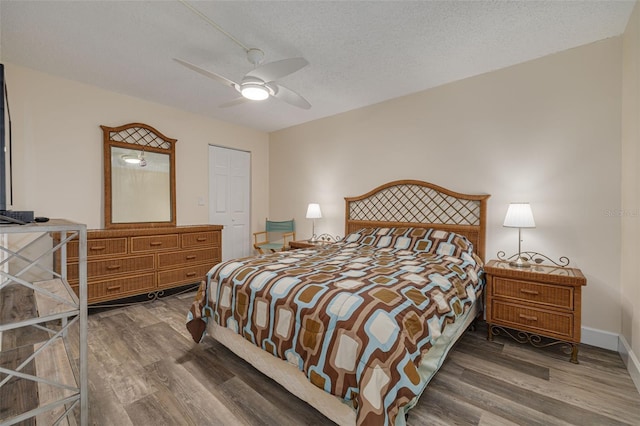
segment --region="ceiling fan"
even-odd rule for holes
[[[184,66],[205,76],[218,81],[238,91],[243,96],[219,106],[227,107],[253,100],[262,100],[273,97],[300,108],[307,109],[311,107],[310,103],[300,95],[294,91],[277,83],[277,80],[295,72],[308,65],[308,61],[301,57],[285,59],[260,65],[264,58],[264,54],[260,49],[254,48],[246,49],[248,61],[254,65],[254,69],[248,72],[239,83],[233,81],[220,75],[178,58],[173,59]]]
[[[308,65],[308,61],[300,57],[281,60],[263,64],[264,52],[260,49],[248,47],[226,31],[219,25],[192,5],[186,0],[177,0],[214,28],[219,31],[243,49],[246,53],[248,61],[254,66],[253,70],[248,72],[239,84],[227,78],[181,59],[174,58],[175,61],[190,69],[224,84],[238,91],[243,96],[219,106],[227,107],[253,100],[258,101],[273,97],[300,108],[307,109],[311,107],[310,103],[300,95],[294,91],[277,83],[277,80],[295,72]]]

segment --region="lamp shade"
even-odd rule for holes
[[[503,225],[505,227],[530,228],[535,228],[535,223],[531,208],[529,203],[510,203]]]
[[[322,215],[321,210],[319,204],[315,203],[310,203],[307,210],[306,217],[308,219],[317,219],[322,218]]]

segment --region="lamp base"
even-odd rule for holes
[[[521,257],[518,257],[516,260],[509,262],[509,266],[513,267],[522,268],[529,268],[532,266],[531,265],[528,261]]]

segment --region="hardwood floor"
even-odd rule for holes
[[[153,302],[91,313],[89,317],[90,423],[94,425],[327,425],[333,424],[315,410],[292,395],[209,337],[201,344],[193,343],[184,325],[186,313],[194,293],[172,296]],[[482,325],[476,330],[467,332],[458,343],[409,416],[408,425],[640,425],[640,396],[617,353],[581,344],[579,365],[572,364],[557,347],[541,350],[498,337],[493,343],[485,340],[486,330]]]

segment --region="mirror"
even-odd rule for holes
[[[175,139],[167,138],[152,127],[139,123],[134,123],[114,128],[101,126],[104,132],[105,210],[105,228],[122,228],[168,226],[175,226]]]

